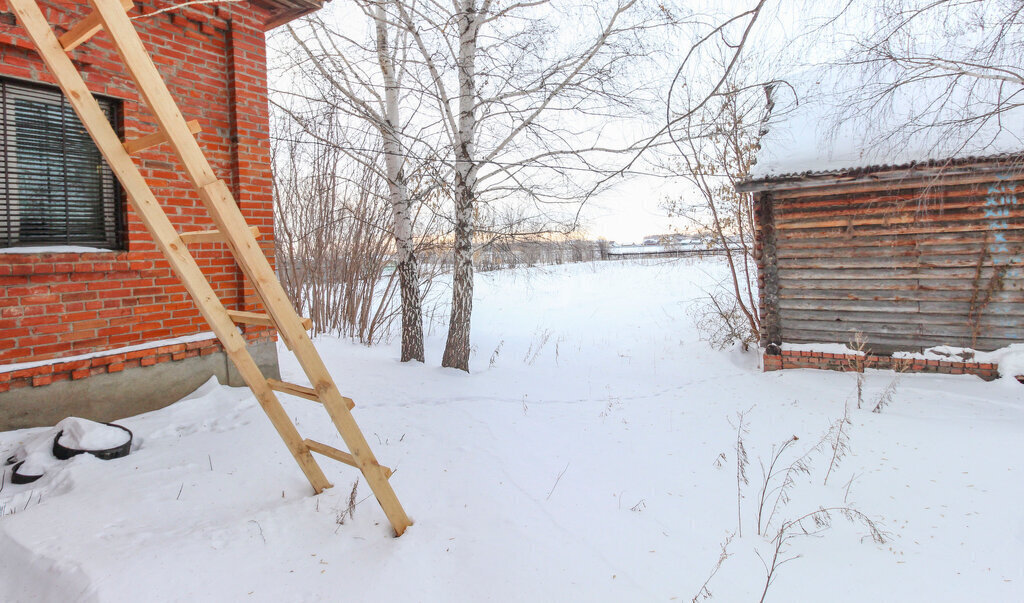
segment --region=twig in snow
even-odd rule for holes
[[[863,388],[865,379],[866,357],[866,351],[867,341],[862,331],[856,331],[849,345],[850,348],[854,349],[857,353],[855,357],[848,363],[850,368],[856,372],[857,409],[861,409],[863,400]]]
[[[849,451],[849,435],[846,427],[852,424],[849,417],[849,406],[848,403],[844,405],[844,416],[836,420],[830,427],[827,437],[832,448],[833,452],[826,475],[822,484],[827,486],[827,481],[832,471],[845,456]]]
[[[746,469],[749,463],[748,456],[744,445],[743,438],[749,431],[745,424],[745,414],[752,409],[745,411],[741,411],[737,412],[737,423],[735,426],[737,434],[735,446],[736,460],[737,496],[737,528],[738,534],[742,539],[742,515],[741,511],[742,491],[742,486],[750,483],[746,473]]]
[[[568,469],[569,464],[568,461],[565,467],[559,474],[556,479],[554,484],[548,494],[545,500],[549,500],[563,475]]]
[[[489,362],[489,368],[493,368],[500,355],[503,346],[505,341],[501,340],[495,349],[490,357]]]
[[[213,471],[212,458],[212,456],[208,454],[209,467],[211,472]]]
[[[795,435],[781,445],[777,453],[773,444],[773,455],[768,470],[761,464],[764,481],[760,496],[758,515],[758,535],[765,535],[779,509],[787,504],[790,500],[789,491],[795,484],[795,477],[800,474],[810,475],[811,471],[809,462],[812,454],[821,451],[827,441],[830,432],[826,432],[819,441],[808,449],[785,468],[774,469],[779,458],[786,449],[799,439]],[[764,512],[767,501],[774,494],[775,498],[770,511],[765,519]],[[781,476],[781,480],[775,479]]]
[[[850,479],[845,486],[844,503],[845,504],[847,503],[850,490],[855,479],[860,476],[853,474]]]
[[[335,534],[344,523],[347,515],[350,518],[354,518],[354,511],[357,505],[357,491],[359,483],[358,477],[354,483],[348,499],[347,507],[336,514],[336,522],[338,526],[335,531]]]
[[[183,486],[184,486],[183,482],[182,482],[176,497],[176,501],[181,499],[180,498],[180,497],[183,491]]]
[[[727,548],[731,542],[735,534],[731,532],[721,544],[721,551],[718,559],[715,565],[705,581],[700,588],[697,593],[692,599],[692,603],[695,603],[712,598],[712,594],[708,587],[710,582],[717,573],[725,561],[730,556],[727,552]]]
[[[901,376],[898,372],[897,374],[881,393],[878,398],[876,404],[872,410],[873,413],[880,414],[883,408],[891,402],[898,386]]]
[[[714,467],[719,469],[723,467],[723,463],[727,462],[727,457],[724,452],[719,454],[713,464]]]
[[[252,523],[256,524],[259,531],[259,534],[265,545],[266,543],[266,539],[264,535],[264,533],[261,526],[258,521],[254,520],[249,520],[250,523]]]
[[[784,558],[787,543],[795,537],[807,535],[817,535],[831,528],[832,522],[831,513],[837,512],[852,523],[860,523],[867,529],[873,542],[880,544],[887,542],[887,533],[881,530],[881,525],[863,513],[850,507],[819,508],[794,520],[783,522],[776,536],[772,539],[773,551],[771,563],[767,563],[758,551],[755,552],[766,569],[766,580],[760,601],[763,603],[769,588],[777,576],[777,571],[783,564],[801,557],[797,555]],[[806,526],[804,522],[810,522],[812,526]]]

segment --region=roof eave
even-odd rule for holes
[[[327,0],[251,0],[253,4],[266,9],[269,13],[268,19],[263,23],[263,30],[268,31],[321,9]]]
[[[916,163],[898,166],[869,166],[823,172],[790,173],[760,178],[749,178],[737,184],[735,190],[742,193],[752,193],[777,190],[791,190],[842,185],[898,181],[909,182],[975,174],[1001,171],[1012,165],[1018,173],[1024,172],[1024,153],[994,155],[986,157],[973,157]]]

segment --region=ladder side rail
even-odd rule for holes
[[[277,326],[286,345],[294,351],[297,340],[308,339],[301,321],[239,209],[226,183],[216,177],[211,166],[188,127],[187,123],[129,18],[114,0],[89,0],[112,40],[128,71],[157,122],[158,129],[180,160],[190,181],[209,210],[218,231],[222,233],[239,266],[252,285],[267,312]],[[343,405],[343,398],[324,367],[303,361],[304,354],[299,359],[312,384],[327,399]]]
[[[129,18],[117,4],[118,0],[89,0],[111,38],[128,71],[158,124],[158,129],[180,160],[188,178],[196,188],[202,200],[209,210],[219,232],[223,233],[227,243],[244,274],[250,281],[289,348],[294,349],[294,340],[306,336],[301,321],[259,246],[227,185],[217,177],[195,138],[188,129],[187,123]],[[333,396],[326,387],[324,392],[326,396],[340,400],[341,395]],[[316,390],[321,390],[309,374]],[[316,367],[312,367],[316,373],[324,372]]]
[[[209,163],[195,139],[188,131],[186,122],[131,22],[114,0],[90,0],[160,128],[177,155],[220,231],[224,234],[237,262],[261,298],[268,313],[274,321],[284,341],[293,352],[319,395],[328,413],[398,535],[411,523],[366,440],[347,407],[345,401],[302,325],[301,321],[245,221],[226,183],[216,178]]]
[[[75,67],[64,51],[35,0],[10,0],[9,4],[27,32],[73,108],[127,193],[128,199],[177,275],[242,375],[313,487],[318,493],[330,485],[246,348],[245,341],[213,289],[160,206],[148,185],[136,167]]]

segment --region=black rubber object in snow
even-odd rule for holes
[[[42,477],[42,475],[29,475],[20,473],[19,470],[25,462],[23,461],[16,464],[13,469],[11,476],[11,484],[26,484],[34,482]]]
[[[109,426],[116,427],[128,433],[128,440],[123,444],[116,447],[100,450],[82,450],[63,446],[59,442],[64,430],[58,432],[54,439],[52,451],[53,455],[58,459],[65,460],[86,452],[103,460],[110,460],[123,457],[129,454],[133,438],[132,432],[128,429],[122,426],[111,423],[104,423]]]

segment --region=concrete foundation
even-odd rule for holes
[[[212,376],[216,376],[220,383],[240,387],[245,386],[232,362],[222,350],[208,355],[161,363],[146,367],[127,368],[119,372],[101,374],[78,380],[67,380],[40,387],[19,387],[0,394],[0,431],[30,427],[51,426],[69,415],[97,421],[109,422],[165,407],[193,391]],[[273,341],[250,345],[249,351],[267,378],[280,379],[276,345]]]

